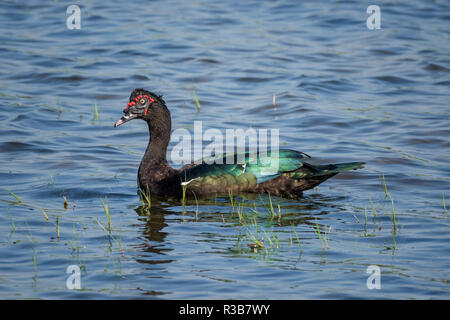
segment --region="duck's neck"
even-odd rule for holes
[[[159,165],[157,164],[167,165],[167,160],[166,155],[167,149],[170,139],[170,124],[164,128],[159,127],[155,127],[152,122],[147,122],[149,130],[149,142],[144,156],[141,162],[151,162],[152,164]]]
[[[171,125],[170,116],[161,118],[155,117],[147,121],[150,136],[148,145],[145,153],[143,157],[139,168],[138,177],[140,185],[145,188],[155,186],[162,181],[168,178],[172,174],[173,170],[168,164],[166,156],[167,149],[170,139]]]

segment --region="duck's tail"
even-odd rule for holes
[[[296,170],[289,173],[290,178],[295,180],[313,178],[326,177],[328,178],[342,172],[359,169],[364,167],[365,162],[349,162],[347,163],[332,164],[322,165],[311,165],[307,163],[303,163],[302,167]]]
[[[315,176],[328,175],[328,174],[339,173],[347,171],[360,169],[364,167],[365,163],[366,162],[350,162],[346,163],[333,164],[323,165],[318,165],[313,167],[318,171],[313,175]]]

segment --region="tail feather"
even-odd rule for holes
[[[333,164],[323,165],[318,165],[314,167],[318,171],[313,175],[317,176],[326,175],[335,173],[339,173],[351,170],[355,170],[363,168],[365,164],[365,162],[350,162],[346,163]]]
[[[326,176],[330,177],[339,173],[347,171],[352,170],[363,168],[365,162],[350,162],[348,163],[333,164],[323,165],[315,165],[315,166],[305,163],[304,162],[302,167],[296,170],[286,173],[289,177],[295,180]]]
[[[283,172],[280,177],[258,184],[255,190],[261,193],[269,193],[274,195],[292,198],[300,196],[303,191],[314,188],[326,180],[336,175],[341,172],[363,168],[365,162],[355,162],[335,164],[321,165],[314,166],[304,162],[303,165],[298,169],[288,172]]]

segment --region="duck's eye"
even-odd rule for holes
[[[140,104],[143,104],[141,105],[145,104],[146,100],[143,98],[142,98],[139,100]]]

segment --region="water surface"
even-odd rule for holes
[[[450,298],[448,200],[450,187],[449,154],[450,18],[448,1],[381,1],[381,30],[366,29],[368,3],[357,1],[264,1],[157,1],[113,2],[87,1],[81,2],[81,30],[66,29],[66,9],[71,1],[4,1],[0,6],[0,266],[0,297],[4,299],[118,299],[141,298],[183,299],[380,299],[446,299]],[[297,200],[272,198],[275,216],[269,214],[269,197],[237,198],[235,207],[225,197],[184,206],[176,199],[154,199],[150,209],[143,208],[136,191],[136,172],[149,137],[145,123],[134,121],[114,130],[131,90],[139,86],[163,95],[172,113],[173,127],[192,130],[194,121],[202,121],[203,129],[279,128],[281,147],[300,150],[324,162],[365,161],[367,168],[332,178]],[[369,290],[366,285],[368,265],[381,267],[381,290]],[[81,267],[81,290],[71,290],[66,287],[68,265]],[[110,235],[102,200],[108,205],[113,228]],[[265,249],[252,249],[253,235],[264,241]],[[239,218],[238,206],[243,203],[244,220]],[[195,93],[202,109],[197,111]],[[395,210],[396,226],[391,218]]]

